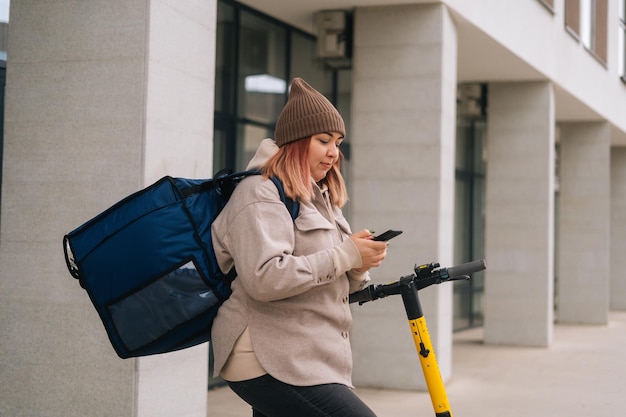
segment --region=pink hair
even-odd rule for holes
[[[309,145],[311,137],[284,144],[279,151],[267,161],[263,169],[263,173],[265,177],[277,176],[283,184],[287,196],[293,199],[298,199],[302,201],[310,201],[313,196],[313,189],[308,160]],[[344,157],[340,150],[339,157],[331,169],[321,181],[327,184],[329,191],[331,202],[339,208],[343,207],[348,200],[347,191],[343,177],[340,170],[340,164]]]

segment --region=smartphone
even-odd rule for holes
[[[373,240],[378,241],[387,241],[397,236],[403,232],[400,230],[392,230],[390,229],[383,233],[374,237]]]

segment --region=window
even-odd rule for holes
[[[4,100],[6,77],[6,61],[0,61],[0,186],[2,182],[2,175],[3,169],[2,165],[3,157],[3,145],[4,107]],[[1,195],[2,187],[0,187],[0,202],[1,200]]]
[[[607,32],[608,10],[608,0],[582,0],[580,6],[580,32],[581,38],[583,45],[597,57],[602,63],[606,63],[607,59]]]
[[[608,0],[565,0],[565,26],[567,31],[577,39],[580,39],[586,49],[592,53],[601,63],[606,64],[607,60],[608,6]]]
[[[286,83],[287,67],[286,63],[287,55],[287,32],[285,28],[275,23],[250,12],[242,11],[239,30],[239,44],[237,93],[237,112],[239,117],[248,120],[257,122],[264,125],[272,123],[276,118],[282,107],[287,88]]]
[[[454,263],[458,264],[484,258],[484,212],[486,157],[485,153],[486,129],[486,108],[487,86],[479,84],[463,84],[458,86],[457,97],[456,159]],[[454,282],[453,295],[453,326],[455,331],[483,325],[484,271],[472,275],[472,280]]]
[[[604,63],[606,64],[607,60],[608,42],[608,0],[594,0],[594,23],[595,31],[593,48],[592,49],[597,57]]]
[[[219,0],[217,11],[216,65],[213,166],[215,171],[225,167],[235,170],[243,170],[262,139],[273,136],[274,124],[288,96],[288,81],[295,76],[301,76],[333,102],[336,72],[315,59],[315,37],[305,33],[250,8],[230,0]]]
[[[580,31],[580,5],[579,0],[565,0],[565,26],[568,31],[574,36],[578,38]]]
[[[0,186],[2,182],[2,171],[3,149],[4,103],[4,98],[6,75],[7,48],[8,32],[8,4],[5,10],[0,10]],[[0,201],[1,199],[1,186],[0,188]],[[6,16],[2,15],[6,12]]]
[[[580,12],[581,15],[580,30],[581,39],[584,46],[589,49],[592,49],[594,41],[594,8],[593,6],[594,0],[583,0],[581,5]]]

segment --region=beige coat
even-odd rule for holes
[[[350,271],[361,266],[361,259],[357,248],[348,237],[352,232],[340,209],[330,206],[326,192],[315,186],[315,196],[311,202],[301,202],[299,214],[294,223],[280,198],[274,183],[259,176],[250,176],[239,184],[225,209],[213,224],[213,243],[220,267],[225,272],[235,265],[238,275],[232,286],[233,294],[220,308],[212,329],[212,341],[215,357],[215,375],[219,374],[230,354],[237,339],[247,326],[258,362],[272,376],[286,383],[303,386],[327,383],[339,383],[351,386],[352,359],[349,334],[352,319],[348,297],[349,293],[363,288],[370,275]],[[278,149],[273,141],[265,139],[248,167],[258,167]]]

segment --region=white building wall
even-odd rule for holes
[[[207,344],[180,352],[147,358],[120,360],[115,354],[87,294],[67,272],[61,242],[63,235],[125,196],[163,175],[202,176],[211,173],[215,15],[215,2],[192,2],[127,0],[102,3],[63,1],[49,2],[12,2],[7,75],[0,245],[0,399],[0,415],[13,417],[62,416],[206,416]]]
[[[213,122],[215,67],[216,0],[185,2],[174,0],[151,0],[150,4],[149,17],[150,24],[147,42],[149,51],[146,69],[147,76],[145,113],[144,184],[151,184],[166,173],[193,178],[210,178],[213,174],[212,162],[213,158]]]
[[[144,186],[149,185],[165,175],[193,178],[210,178],[212,174],[212,150],[215,65],[215,48],[216,18],[216,1],[181,2],[176,0],[150,0],[148,10],[149,29],[147,35],[148,53],[146,57],[144,120],[143,163],[141,167]],[[163,416],[206,417],[206,388],[208,384],[208,343],[193,348],[168,354],[145,357],[137,360],[135,375],[137,417]]]
[[[460,75],[467,80],[472,79],[480,81],[506,81],[514,79],[519,70],[513,64],[529,67],[537,73],[531,79],[548,79],[554,83],[556,98],[556,121],[571,120],[605,120],[612,124],[618,133],[611,139],[626,146],[626,118],[623,113],[626,106],[626,89],[619,77],[618,44],[619,1],[609,1],[608,32],[608,59],[606,64],[601,63],[586,50],[581,41],[566,31],[564,20],[565,0],[555,0],[553,15],[538,0],[524,1],[474,0],[444,0],[457,17],[476,27],[489,38],[493,39],[507,51],[507,55],[514,55],[515,59],[490,60],[486,63],[494,69],[483,66],[474,67],[476,73]],[[479,60],[484,53],[477,48],[470,52]],[[495,55],[486,55],[492,59]]]
[[[439,5],[356,9],[355,28],[351,146],[352,150],[352,224],[355,229],[371,228],[381,232],[389,228],[402,229],[404,233],[390,242],[387,259],[382,267],[371,271],[376,283],[386,283],[412,273],[414,265],[436,261],[447,267],[452,262],[456,73],[456,33],[454,25],[445,8]],[[418,358],[400,295],[353,308],[354,320],[352,339],[355,354],[354,379],[356,385],[406,389],[425,386]],[[429,288],[420,295],[443,376],[447,378],[451,373],[451,301],[452,283]]]

